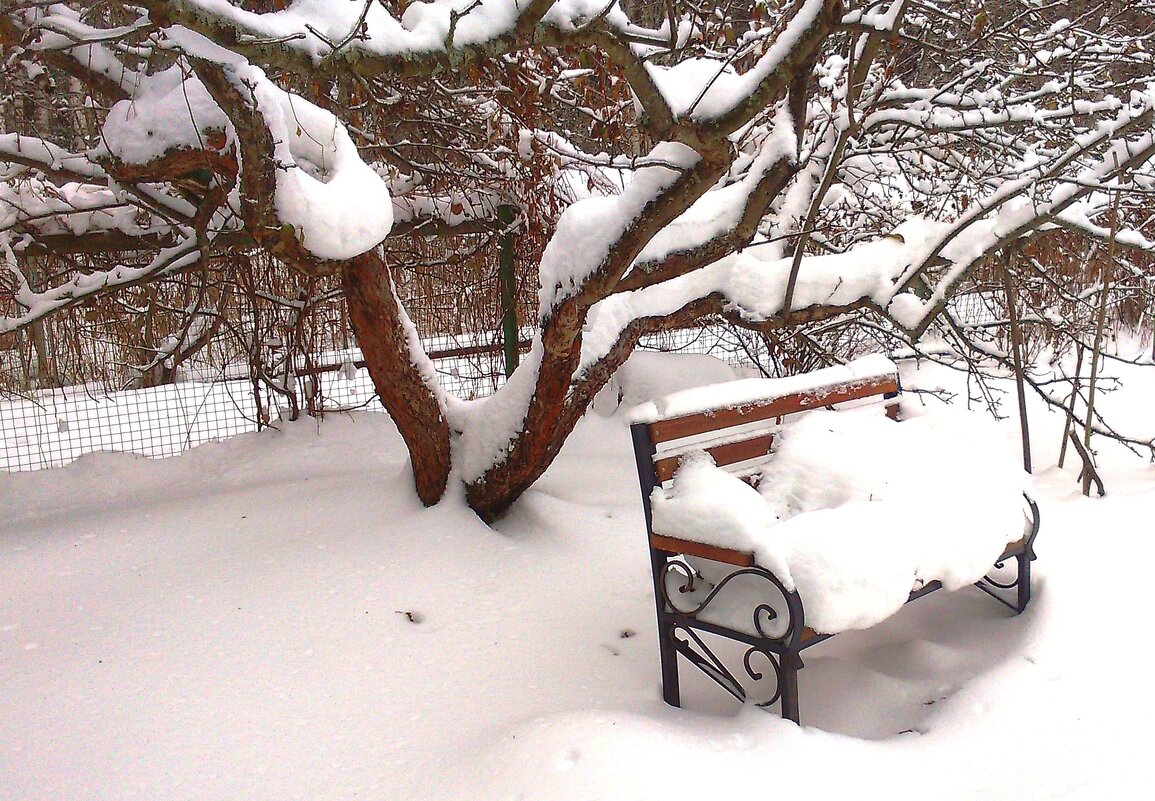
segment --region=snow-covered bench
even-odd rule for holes
[[[658,623],[664,699],[679,706],[678,653],[742,702],[763,686],[761,705],[779,703],[782,716],[799,722],[798,677],[802,651],[843,630],[867,628],[897,612],[903,604],[941,588],[954,589],[974,584],[1019,613],[1030,599],[1030,563],[1039,523],[1038,508],[1026,493],[1028,479],[991,423],[947,408],[931,412],[901,399],[895,364],[877,355],[846,364],[787,379],[750,379],[679,392],[634,409],[631,426],[648,530]],[[742,669],[730,670],[726,648],[718,648],[719,637],[737,643]]]

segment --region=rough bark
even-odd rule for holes
[[[426,506],[436,504],[444,494],[450,470],[449,427],[441,405],[430,386],[425,383],[410,354],[410,346],[401,311],[386,264],[376,252],[368,252],[343,264],[341,275],[351,322],[369,372],[382,403],[394,421],[409,450],[417,494]]]

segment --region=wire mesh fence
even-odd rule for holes
[[[77,387],[40,391],[26,397],[0,397],[0,468],[9,471],[33,470],[63,465],[86,453],[99,450],[130,452],[152,457],[173,456],[202,443],[258,429],[257,405],[251,384],[243,381],[223,381],[209,384],[192,382],[112,393]]]
[[[243,376],[243,369],[222,371],[216,380],[188,380],[151,388],[107,392],[101,384],[14,394],[0,391],[0,470],[15,472],[62,466],[93,450],[129,452],[156,458],[174,456],[203,443],[255,431],[291,413],[285,397],[295,393],[299,408],[315,414],[355,410],[384,412],[356,348],[318,354],[312,366],[297,371],[281,392],[271,392],[266,385]],[[463,398],[481,398],[492,394],[505,382],[502,343],[487,335],[436,336],[424,342],[446,391]],[[735,365],[749,365],[757,341],[739,342],[743,334],[719,325],[703,328],[662,332],[645,338],[638,347],[645,350],[712,354]],[[532,331],[524,330],[523,351]]]
[[[998,292],[988,290],[970,292],[953,297],[948,303],[948,307],[955,319],[959,320],[963,325],[979,325],[993,323],[1007,318],[1007,306],[1004,295]]]

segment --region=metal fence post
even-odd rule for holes
[[[514,239],[512,229],[515,213],[515,207],[508,205],[498,206],[497,214],[501,229],[499,237],[499,279],[502,310],[502,323],[504,343],[504,365],[506,378],[510,377],[517,367],[519,356],[518,348],[519,340],[519,330],[516,303],[516,284],[514,250]]]

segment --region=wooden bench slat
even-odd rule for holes
[[[687,555],[738,566],[749,567],[755,564],[754,553],[688,540],[653,533],[650,537],[652,548],[676,554]],[[1025,536],[1007,544],[1002,554],[997,561],[1002,561],[1023,553],[1027,545],[1027,537]]]
[[[748,567],[754,565],[754,557],[752,553],[670,537],[655,533],[650,536],[652,548],[676,554],[688,555],[739,566]]]
[[[897,393],[899,388],[896,376],[883,376],[874,378],[854,381],[783,396],[763,403],[755,403],[735,408],[718,410],[657,421],[649,424],[650,435],[655,445],[665,442],[715,431],[750,422],[759,421],[873,396]]]
[[[761,434],[750,439],[704,448],[710,454],[717,466],[722,467],[769,454],[774,438],[774,434]],[[654,465],[659,484],[671,479],[675,473],[684,454],[676,455],[655,460]]]
[[[1002,561],[1018,555],[1025,551],[1028,543],[1028,536],[1026,535],[1013,542],[1009,543],[1005,549],[1003,554],[998,561]]]

